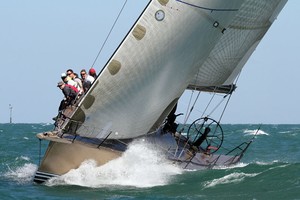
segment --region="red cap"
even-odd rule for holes
[[[91,75],[96,74],[96,72],[94,68],[91,68],[89,71],[90,76]]]

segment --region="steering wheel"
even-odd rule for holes
[[[213,119],[207,117],[203,117],[196,120],[190,125],[187,132],[187,136],[192,145],[203,151],[208,154],[212,154],[219,150],[219,149],[222,145],[224,136],[223,137],[223,132],[222,128],[218,122]]]

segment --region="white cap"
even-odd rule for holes
[[[61,76],[62,77],[67,77],[66,73],[62,73]]]

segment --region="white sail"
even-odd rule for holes
[[[253,52],[284,6],[287,0],[246,0],[242,5],[237,14],[228,27],[226,27],[226,31],[203,65],[200,66],[198,72],[188,87],[190,89],[195,89],[207,91],[213,91],[217,89],[213,86],[224,88],[219,91],[228,92],[233,88],[224,86],[233,84],[233,82],[250,56]]]
[[[109,138],[117,139],[138,137],[156,129],[170,111],[189,84],[194,83],[201,86],[214,86],[231,83],[249,55],[248,51],[267,29],[270,24],[265,24],[281,1],[277,0],[268,1],[256,0],[188,0],[184,1],[174,0],[152,0],[149,5],[105,67],[85,97],[71,117],[71,127],[76,127],[76,133],[82,136],[103,138],[110,134]],[[264,5],[263,11],[268,13],[263,17],[263,24],[244,25],[239,22],[252,16],[252,11],[258,11],[247,7],[250,2],[254,8]],[[246,31],[243,27],[255,27],[268,25],[262,32],[254,35],[254,39],[248,44],[243,47],[243,43],[248,43],[248,39],[242,43],[243,37],[239,36],[239,30]],[[239,53],[239,55],[231,55],[233,49]],[[201,74],[194,81],[195,74]]]

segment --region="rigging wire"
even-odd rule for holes
[[[222,112],[218,121],[219,124],[221,120],[222,119],[225,112],[227,108],[232,95],[234,89],[231,90],[230,91],[230,92],[226,94],[223,98],[208,115],[208,116],[213,115],[211,114],[215,112],[215,111],[222,103],[228,96],[229,94],[229,98],[227,100]],[[216,93],[213,92],[214,94],[204,111],[201,117],[203,117],[204,114],[208,108],[216,94]],[[233,83],[232,87],[236,87],[234,86],[238,84],[237,83],[241,74],[241,72],[237,75],[237,79],[236,77],[234,84]]]
[[[199,91],[199,92],[194,103],[192,107],[190,108],[191,103],[195,89],[193,91],[192,89],[192,94],[191,94],[188,106],[186,112],[187,113],[184,120],[184,124],[183,122],[184,126],[185,126],[190,116],[190,115],[192,112],[194,108],[196,102],[199,96],[201,91]],[[200,68],[199,68],[196,76],[197,78],[200,72]],[[197,81],[197,80],[195,78],[194,83],[195,85]]]
[[[229,98],[228,98],[223,110],[220,116],[218,123],[220,123],[221,120],[225,112],[225,110],[226,110],[232,95],[232,92],[229,96]],[[226,94],[223,99],[218,106],[220,105],[227,96]]]
[[[98,58],[102,51],[105,45],[113,30],[119,18],[123,11],[125,6],[126,6],[128,0],[125,0],[125,1],[121,9],[118,14],[118,15],[113,24],[107,36],[100,49],[91,67],[92,68],[93,68],[95,64],[98,59]]]
[[[208,109],[208,108],[212,102],[216,94],[215,92],[216,88],[215,90],[214,88],[213,95],[210,100],[205,109],[202,113],[201,118],[202,118],[204,114],[205,114]],[[212,113],[212,112],[208,115],[209,117]]]
[[[211,116],[216,110],[224,101],[228,96],[229,94],[229,97],[225,105],[218,121],[219,124],[223,116],[231,98],[233,89],[232,91],[231,89],[230,92],[223,96],[222,100],[215,106],[207,116]],[[215,88],[216,89],[212,92],[213,94],[203,112],[201,112],[202,114],[200,118],[202,118],[204,116],[211,104],[216,95],[215,90],[217,89]],[[198,99],[200,92],[199,90],[199,93],[193,104],[193,105],[190,110],[185,119],[184,124],[186,124],[188,118],[191,114]],[[238,78],[240,74],[239,74],[234,84],[235,86]],[[189,105],[190,107],[190,102]],[[233,85],[232,87],[234,87]],[[192,96],[191,97],[192,99]],[[190,100],[191,102],[191,99]]]
[[[193,104],[193,105],[187,115],[185,119],[184,124],[186,124],[186,123],[194,108],[194,107],[198,100],[199,94],[200,96],[201,91],[199,91],[198,95]],[[214,98],[216,94],[217,93],[213,92],[213,95],[208,103],[206,107],[202,113],[201,117],[199,118],[202,118],[208,109]],[[217,108],[213,109],[213,111],[209,114],[206,116],[210,116],[216,109]],[[218,107],[221,103],[221,102],[216,106]],[[191,95],[190,101],[191,101],[192,97]],[[190,107],[190,102],[189,105]],[[194,93],[194,90],[193,91]]]
[[[210,116],[211,116],[213,112],[214,114],[215,111],[222,103],[228,95],[227,93],[220,102],[216,105],[214,109],[211,110],[213,111],[209,112],[211,113],[207,115]],[[222,114],[223,114],[225,110],[223,110]],[[220,122],[220,121],[221,120],[217,121]]]
[[[197,96],[192,106],[191,105],[191,109],[190,106],[195,89],[194,91],[193,89],[190,99],[189,104],[187,110],[187,114],[184,121],[184,123],[185,125],[187,121],[190,116],[190,114],[191,114],[198,99],[200,95],[201,91],[199,91]]]
[[[229,97],[224,108],[222,113],[219,119],[218,123],[220,123],[221,120],[225,112],[225,110],[226,110],[232,95],[233,90],[232,92],[231,90],[231,94],[230,92]],[[234,84],[235,85],[236,85],[240,76],[241,72],[240,72],[237,77]],[[226,96],[225,95],[223,99],[227,97],[228,93]],[[234,87],[236,86],[232,86]]]

